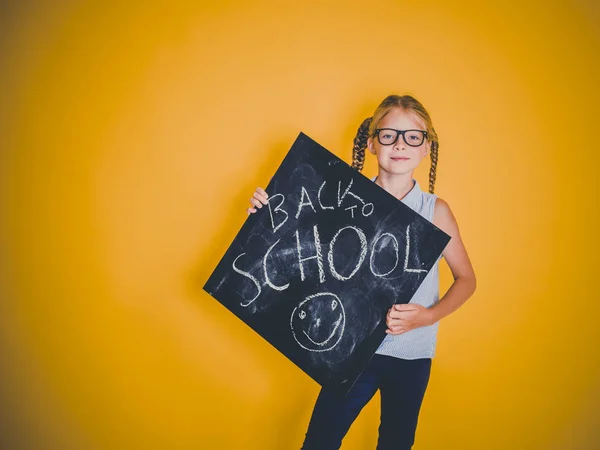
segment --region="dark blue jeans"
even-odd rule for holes
[[[301,450],[336,450],[340,448],[343,438],[362,409],[380,388],[381,412],[377,450],[410,450],[414,442],[419,412],[429,379],[432,359],[426,358],[411,360],[397,358],[385,355],[374,354],[366,368],[346,395],[344,396],[322,387],[315,404],[303,445]]]

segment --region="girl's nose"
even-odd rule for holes
[[[406,149],[406,144],[404,141],[402,136],[400,135],[399,135],[397,140],[394,144],[394,149],[396,149],[401,150]]]

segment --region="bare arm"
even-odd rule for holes
[[[448,204],[440,198],[437,198],[434,213],[433,223],[438,227],[451,236],[451,239],[442,253],[453,275],[454,279],[453,283],[445,294],[436,304],[429,308],[433,312],[434,322],[436,322],[447,316],[456,310],[470,298],[476,289],[476,277],[470,260],[461,238],[457,222]]]

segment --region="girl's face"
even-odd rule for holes
[[[378,162],[380,169],[392,174],[400,174],[411,173],[428,154],[432,143],[425,138],[421,144],[416,147],[407,145],[402,136],[398,135],[396,142],[390,145],[382,145],[376,136],[368,138],[367,145],[370,152],[377,156]],[[397,130],[407,130],[414,129],[426,131],[426,128],[418,116],[411,112],[406,112],[398,108],[394,108],[381,120],[376,128],[391,128]],[[410,135],[405,135],[407,140],[411,141]]]

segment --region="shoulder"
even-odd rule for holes
[[[434,213],[433,218],[433,224],[451,236],[455,236],[458,226],[456,219],[449,205],[445,200],[441,198],[436,196],[435,203]]]
[[[450,209],[449,205],[445,200],[438,196],[434,194],[428,194],[434,196],[435,195],[435,202],[436,212],[438,212],[442,213],[450,211]]]
[[[472,279],[475,284],[475,276],[472,264],[465,248],[457,222],[453,213],[447,202],[440,198],[436,200],[433,223],[439,228],[450,236],[450,240],[443,251],[443,256],[449,266],[454,278],[463,277]]]

